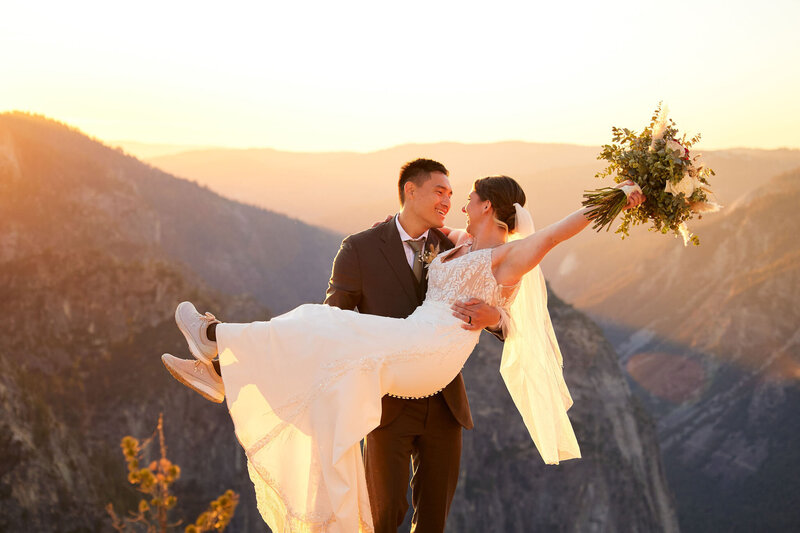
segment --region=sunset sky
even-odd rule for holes
[[[0,20],[0,111],[27,110],[64,121],[101,140],[239,147],[270,147],[293,151],[374,150],[399,144],[442,141],[485,142],[512,140],[598,145],[608,140],[611,125],[641,128],[660,99],[665,101],[682,130],[704,133],[701,148],[754,147],[800,147],[800,0],[663,2],[619,1],[584,3],[494,2],[253,2],[203,3],[142,0],[134,3],[5,1]]]

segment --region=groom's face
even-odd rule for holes
[[[414,185],[412,189],[407,192],[404,210],[408,210],[429,228],[443,227],[446,214],[450,211],[452,191],[448,177],[440,172],[431,172],[431,177],[419,186]]]

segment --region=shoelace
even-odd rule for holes
[[[207,312],[199,318],[208,322],[210,322],[217,321],[216,317],[211,313]]]
[[[205,371],[205,367],[206,365],[202,362],[198,360],[194,362],[194,372],[200,375],[203,375]]]

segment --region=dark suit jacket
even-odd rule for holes
[[[427,285],[425,277],[421,283],[417,282],[407,261],[394,218],[375,227],[345,238],[335,259],[325,301],[326,304],[370,314],[398,318],[406,318],[423,302]],[[455,419],[465,428],[472,429],[473,422],[461,373],[441,392]],[[395,419],[402,410],[404,400],[384,395],[382,402],[381,426]],[[438,230],[430,229],[426,245],[438,246],[441,252],[454,247],[448,238]]]

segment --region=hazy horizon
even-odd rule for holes
[[[142,143],[242,148],[262,147],[301,152],[368,152],[409,143],[457,142],[488,143],[510,140],[595,146],[608,142],[612,126],[642,129],[659,101],[665,101],[682,132],[703,134],[700,151],[746,147],[765,149],[800,148],[800,103],[794,96],[800,92],[800,34],[794,26],[800,18],[800,3],[778,0],[755,7],[745,2],[677,1],[664,6],[624,0],[581,6],[501,1],[488,6],[445,2],[412,2],[398,8],[356,0],[332,4],[305,2],[275,5],[236,2],[212,7],[185,2],[160,3],[144,0],[133,11],[95,0],[80,0],[69,4],[11,3],[0,20],[0,48],[11,51],[0,64],[0,110],[29,110],[70,124],[99,139],[132,139]]]
[[[262,146],[258,145],[244,146],[206,144],[154,143],[128,139],[97,139],[109,146],[122,148],[129,147],[139,147],[147,149],[175,149],[181,152],[211,150],[273,150],[279,152],[298,154],[318,154],[337,153],[368,154],[391,150],[401,147],[418,145],[422,146],[442,144],[465,145],[488,145],[521,143],[519,144],[559,145],[581,147],[597,147],[599,152],[601,145],[586,144],[574,142],[556,142],[532,141],[517,139],[503,139],[492,141],[470,142],[454,140],[444,140],[428,142],[408,142],[361,150],[298,150],[282,149],[271,146]],[[748,150],[773,151],[785,150],[794,151],[800,151],[800,147],[778,146],[771,148],[765,148],[741,145],[721,148],[706,148],[705,151]]]
[[[341,154],[366,155],[396,150],[412,146],[456,145],[471,146],[487,146],[507,144],[547,145],[560,146],[567,146],[579,148],[597,148],[598,154],[601,149],[600,145],[588,145],[577,143],[553,143],[516,140],[508,140],[476,142],[450,141],[446,140],[427,143],[411,142],[377,148],[369,150],[338,150],[324,151],[290,150],[280,149],[269,146],[247,146],[201,145],[162,143],[150,143],[131,140],[111,140],[97,139],[111,147],[120,148],[128,154],[145,161],[162,157],[196,152],[215,151],[257,151],[262,150],[288,154],[301,155],[305,154],[312,155]],[[800,151],[800,147],[786,147],[764,148],[745,146],[735,146],[727,148],[698,150],[701,153],[745,150],[764,151]],[[404,161],[397,160],[398,168]],[[420,153],[420,157],[425,157],[425,153]]]

